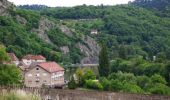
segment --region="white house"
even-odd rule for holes
[[[23,57],[22,60],[23,63],[28,66],[32,64],[30,63],[37,62],[46,62],[46,58],[41,55],[27,55]]]

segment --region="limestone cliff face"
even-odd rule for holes
[[[32,33],[33,32],[37,33],[38,36],[47,43],[54,45],[49,38],[47,34],[47,32],[55,26],[55,24],[51,21],[44,17],[42,17],[39,22],[39,25],[38,29],[32,29]]]
[[[3,16],[8,15],[8,11],[10,8],[11,6],[12,8],[12,3],[11,3],[6,0],[0,0],[0,16]]]
[[[100,49],[100,48],[96,41],[92,38],[88,36],[84,36],[83,40],[86,45],[79,43],[75,44],[77,45],[77,49],[78,47],[82,53],[86,55],[85,56],[81,61],[82,64],[91,64],[98,63],[98,57]]]

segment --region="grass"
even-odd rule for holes
[[[9,93],[5,92],[2,92],[0,95],[0,100],[41,100],[39,96],[29,93],[25,93],[24,91],[10,91]]]

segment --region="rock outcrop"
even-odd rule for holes
[[[46,18],[42,17],[39,22],[39,28],[37,29],[32,29],[32,33],[33,32],[37,33],[38,36],[47,43],[54,45],[50,39],[49,38],[46,32],[47,32],[51,29],[54,28],[55,24],[51,21]]]
[[[0,0],[0,16],[3,16],[8,15],[8,11],[10,8],[11,6],[12,8],[12,3],[11,3],[6,0]]]
[[[83,43],[78,43],[76,44],[77,48],[81,49],[80,50],[85,56],[81,61],[82,64],[91,64],[98,63],[98,57],[100,49],[100,48],[96,41],[92,38],[88,36],[84,36],[83,41],[84,41],[86,45],[82,44]]]

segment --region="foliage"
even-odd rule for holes
[[[156,83],[167,84],[166,79],[165,81],[165,77],[164,79],[161,75],[155,74],[152,76],[151,75],[151,79],[153,83]]]
[[[84,84],[86,80],[95,80],[96,78],[96,76],[92,70],[88,69],[84,74],[82,78],[84,78],[82,80]]]
[[[166,80],[167,80],[169,87],[170,85],[170,62],[168,62],[165,67],[164,75]]]
[[[99,81],[103,87],[103,90],[109,91],[111,89],[110,85],[111,87],[111,82],[106,78],[105,77],[101,77]],[[112,85],[113,85],[113,84],[112,83]]]
[[[108,55],[107,48],[103,43],[101,46],[101,50],[99,56],[99,72],[100,76],[108,76],[110,68],[109,63]]]
[[[22,94],[17,91],[11,91],[7,93],[0,94],[0,98],[1,96],[0,100],[40,100],[40,97],[36,95],[30,93],[24,94]]]
[[[7,85],[16,84],[20,84],[21,80],[21,73],[19,69],[14,65],[0,65],[0,85]]]
[[[169,87],[165,85],[160,83],[156,83],[155,85],[154,83],[154,86],[148,90],[152,93],[155,94],[157,94],[170,95],[170,88]]]
[[[68,83],[68,88],[71,89],[76,89],[77,85],[73,76],[72,76],[70,81]]]
[[[6,52],[6,48],[2,45],[0,45],[0,64],[4,61],[8,61],[9,59],[9,58]]]
[[[76,71],[76,76],[78,81],[78,85],[81,86],[83,86],[83,77],[84,73],[83,72],[79,67]]]
[[[85,85],[85,87],[92,89],[103,90],[103,87],[98,81],[94,80],[86,80]]]

